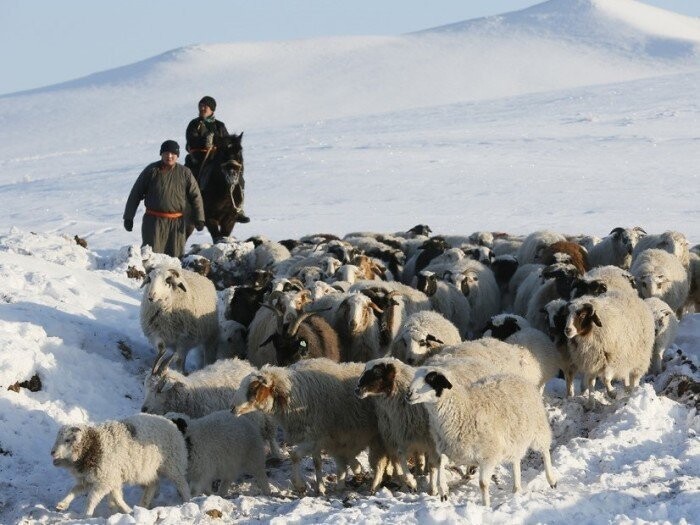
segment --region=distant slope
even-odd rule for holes
[[[700,68],[697,51],[700,36],[699,21],[629,0],[552,0],[526,10],[396,37],[345,37],[279,42],[202,45],[174,50],[138,63],[39,90],[0,97],[0,158],[33,156],[39,138],[45,154],[88,147],[123,148],[128,151],[145,143],[170,137],[181,139],[186,119],[194,115],[196,100],[207,92],[220,100],[218,115],[232,130],[269,128],[284,125],[489,99],[589,85],[612,83]],[[33,137],[6,154],[2,149],[15,134]],[[143,116],[136,123],[133,113]]]

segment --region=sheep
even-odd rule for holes
[[[632,256],[632,262],[644,251],[648,249],[660,249],[676,256],[681,262],[684,268],[688,269],[689,265],[689,244],[687,238],[682,233],[675,231],[667,231],[661,234],[647,235],[640,239],[633,249]]]
[[[291,323],[284,325],[283,320],[284,313],[276,307],[263,305],[276,311],[278,322],[277,331],[266,340],[263,345],[272,342],[276,352],[276,364],[286,366],[302,359],[323,357],[336,362],[341,360],[341,347],[338,335],[334,328],[323,318],[315,316],[315,312],[304,312]]]
[[[687,271],[679,258],[663,250],[657,249],[647,249],[640,253],[633,261],[630,272],[635,278],[641,298],[658,297],[666,302],[680,317],[689,294],[690,284]]]
[[[421,311],[409,316],[401,327],[391,346],[391,355],[409,364],[413,364],[424,356],[432,347],[458,344],[462,341],[459,332],[455,326],[440,313],[429,311]]]
[[[184,437],[188,452],[187,478],[192,495],[210,494],[215,480],[220,480],[217,493],[225,498],[231,484],[242,474],[252,475],[262,494],[269,495],[271,491],[265,468],[265,453],[257,422],[250,414],[239,417],[234,416],[229,409],[215,412],[194,420],[185,414],[170,412],[164,416],[173,421]]]
[[[593,268],[572,283],[570,298],[573,299],[586,295],[600,295],[609,291],[617,291],[621,293],[625,293],[637,295],[636,283],[634,278],[631,273],[616,266],[608,265]]]
[[[260,242],[256,242],[253,238],[247,240],[252,242],[256,245],[253,251],[255,256],[255,268],[260,269],[268,269],[274,267],[283,261],[289,259],[291,255],[288,249],[280,243],[264,239]]]
[[[376,314],[382,314],[383,310],[365,294],[358,292],[348,294],[339,304],[336,311],[334,326],[342,342],[345,346],[343,353],[343,361],[365,362],[380,356],[381,345],[380,330],[380,323]],[[311,309],[316,310],[318,306],[314,305]]]
[[[402,251],[403,248],[396,245],[390,245],[374,237],[366,236],[359,236],[350,234],[344,239],[358,250],[362,251],[366,255],[373,258],[379,259],[385,263],[394,279],[397,279],[401,274],[406,260],[406,256]]]
[[[519,264],[513,255],[502,255],[494,258],[490,267],[493,273],[500,290],[501,296],[501,310],[507,309],[512,302],[512,298],[509,292],[509,283],[519,268]]]
[[[296,491],[303,493],[305,489],[300,470],[300,459],[307,454],[312,454],[314,462],[317,492],[322,496],[326,491],[321,468],[321,452],[325,451],[335,459],[338,478],[337,487],[340,491],[344,488],[348,464],[357,466],[356,456],[369,445],[370,451],[370,463],[376,473],[370,489],[376,491],[383,476],[388,460],[377,426],[376,414],[371,401],[356,399],[354,389],[364,368],[362,363],[335,363],[326,359],[308,359],[285,368],[268,365],[244,379],[234,398],[233,411],[237,416],[257,410],[273,417],[282,428],[288,441],[295,446],[290,455],[292,462],[292,483]]]
[[[436,274],[424,270],[418,275],[417,289],[426,294],[429,298],[433,309],[441,314],[456,326],[462,339],[466,338],[472,326],[471,317],[471,306],[466,296],[453,283],[444,281],[438,279]]]
[[[536,263],[540,263],[543,252],[548,246],[561,241],[566,241],[565,237],[558,233],[546,230],[532,232],[527,236],[518,250],[516,257],[520,265]]]
[[[437,495],[436,472],[439,459],[436,450],[435,444],[430,435],[427,412],[423,406],[406,405],[405,398],[415,371],[412,367],[392,357],[374,359],[366,364],[364,370],[357,383],[354,394],[360,399],[371,398],[374,402],[379,432],[389,455],[394,457],[401,467],[401,477],[406,485],[412,490],[417,490],[417,484],[415,479],[408,469],[407,460],[416,456],[425,458],[430,468],[430,495]]]
[[[551,363],[552,369],[556,366],[564,373],[568,396],[574,396],[573,380],[576,373],[575,367],[571,364],[569,354],[565,344],[563,349],[559,347],[544,332],[530,325],[527,320],[522,317],[511,314],[501,314],[492,318],[483,337],[492,337],[508,343],[525,347],[542,363]],[[547,326],[549,323],[549,317],[545,316]],[[544,307],[546,312],[550,302]]]
[[[542,254],[542,263],[546,265],[551,265],[560,262],[567,262],[575,266],[581,275],[590,269],[588,261],[587,251],[580,245],[574,242],[568,241],[560,241],[546,247]]]
[[[640,238],[647,234],[641,227],[628,228],[616,227],[604,238],[590,249],[588,253],[588,259],[591,267],[613,265],[625,269],[629,269],[631,263],[633,251]]]
[[[404,284],[411,285],[414,278],[435,258],[450,248],[450,247],[445,241],[443,237],[437,236],[424,241],[417,253],[407,260],[402,276],[401,280]]]
[[[609,292],[597,297],[585,296],[574,300],[569,303],[565,334],[569,340],[572,363],[585,375],[586,390],[591,394],[591,381],[597,377],[602,378],[610,398],[616,397],[612,383],[613,379],[623,379],[627,392],[637,387],[642,376],[648,370],[654,345],[654,320],[650,311],[640,298],[627,294],[616,292]]]
[[[408,404],[426,404],[430,424],[429,428],[440,455],[438,474],[439,492],[442,501],[448,500],[448,488],[445,475],[447,457],[459,464],[477,464],[479,468],[479,482],[483,504],[490,507],[489,483],[496,467],[506,461],[511,462],[513,467],[513,492],[521,490],[521,461],[528,449],[532,448],[542,454],[547,481],[552,488],[556,487],[557,482],[553,472],[549,450],[552,438],[546,410],[541,396],[532,384],[515,376],[493,376],[467,386],[461,383],[453,371],[438,367],[424,367],[417,370],[407,395]]]
[[[689,292],[688,301],[696,313],[700,313],[700,257],[696,252],[691,252],[689,258],[690,265],[689,266],[689,273],[691,286]]]
[[[493,244],[492,249],[495,257],[504,256],[506,255],[516,257],[519,250],[523,243],[524,238],[502,234],[500,236],[496,235]]]
[[[511,311],[519,315],[525,315],[527,312],[527,305],[534,291],[542,284],[541,275],[544,266],[540,264],[528,264],[523,266],[519,266],[512,278],[509,284],[509,295],[513,301]]]
[[[481,332],[492,316],[500,312],[501,295],[499,287],[491,270],[477,261],[466,259],[456,267],[457,272],[445,277],[459,287],[470,303],[471,309],[471,331],[475,334]]]
[[[559,298],[569,298],[572,284],[580,274],[578,268],[574,265],[566,263],[556,263],[546,267],[542,271],[542,277],[544,281],[540,286],[536,288],[527,304],[527,308],[524,316],[532,327],[543,331],[547,331],[547,321],[542,314],[542,309],[552,300]]]
[[[464,342],[457,345],[443,346],[437,353],[431,352],[425,356],[429,359],[423,362],[418,359],[416,365],[431,363],[435,364],[444,359],[463,358],[472,359],[489,366],[496,373],[517,375],[531,382],[543,391],[545,383],[556,376],[563,365],[561,356],[539,348],[534,351],[520,344],[507,343],[491,337],[486,337],[478,340]]]
[[[76,484],[56,506],[59,511],[66,510],[75,497],[83,493],[87,493],[85,516],[90,517],[101,500],[108,494],[111,507],[130,514],[131,509],[124,500],[122,490],[124,484],[138,484],[145,488],[139,505],[148,508],[158,486],[159,475],[165,477],[174,483],[183,501],[190,500],[190,491],[186,480],[187,454],[185,442],[176,426],[164,417],[145,414],[138,414],[119,421],[106,421],[96,426],[78,425],[64,425],[59,429],[51,453],[54,466],[67,468],[76,479]]]
[[[662,300],[656,297],[651,297],[644,300],[644,302],[650,310],[654,319],[655,327],[655,337],[653,350],[651,371],[655,374],[660,374],[663,370],[663,354],[674,341],[678,330],[679,322],[673,310]]]
[[[189,350],[198,345],[203,347],[205,363],[213,362],[216,357],[219,336],[218,332],[217,295],[213,283],[208,279],[194,272],[159,265],[149,272],[142,285],[144,290],[140,311],[140,321],[144,334],[157,351],[157,356],[161,357],[168,347],[174,347],[177,363],[181,371],[184,371],[186,357]]]
[[[167,368],[167,358],[162,358],[145,377],[144,384],[144,401],[141,409],[142,413],[163,414],[170,412],[183,413],[193,418],[200,418],[216,411],[230,409],[235,393],[244,378],[257,370],[248,361],[237,359],[224,359],[186,376]],[[261,418],[258,425],[262,436],[267,440],[273,457],[280,459],[283,455],[275,437],[276,427],[269,419]]]

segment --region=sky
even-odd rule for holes
[[[353,2],[342,0],[226,0],[199,2],[176,0],[120,0],[116,2],[88,0],[0,0],[0,48],[4,50],[0,57],[0,95],[50,85],[136,62],[179,47],[195,44],[280,40],[342,35],[395,35],[475,18],[522,9],[540,3],[532,0],[491,0],[487,1],[441,0],[357,0]],[[696,0],[648,0],[644,3],[692,16],[700,16],[700,2]]]

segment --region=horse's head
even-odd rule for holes
[[[216,155],[216,161],[220,167],[222,173],[225,177],[228,184],[232,186],[238,183],[240,177],[243,173],[244,165],[243,165],[242,142],[243,132],[238,135],[234,134],[223,137],[218,137],[216,141],[217,152]]]

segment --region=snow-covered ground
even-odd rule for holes
[[[655,9],[631,0],[553,0],[527,10],[397,37],[336,38],[287,42],[201,46],[177,50],[131,66],[39,90],[0,97],[0,397],[0,523],[69,521],[78,518],[84,500],[78,499],[66,514],[51,510],[71,484],[69,474],[52,466],[49,452],[59,424],[124,417],[141,409],[141,381],[154,356],[138,326],[139,283],[126,277],[127,266],[140,263],[139,235],[122,230],[121,216],[128,191],[143,166],[156,159],[159,143],[170,137],[184,145],[184,130],[202,94],[212,94],[220,104],[216,115],[244,135],[249,223],[233,229],[239,238],[261,233],[277,240],[314,232],[397,231],[424,222],[441,234],[491,230],[525,233],[542,228],[604,236],[614,227],[640,225],[650,232],[682,230],[693,244],[700,242],[698,167],[700,163],[700,21]],[[347,494],[297,499],[287,496],[288,464],[269,472],[282,495],[263,497],[246,481],[227,499],[209,496],[180,506],[172,486],[164,486],[153,510],[112,516],[109,523],[203,522],[209,509],[219,509],[227,521],[422,523],[442,522],[507,523],[694,522],[700,514],[700,423],[692,395],[678,396],[686,376],[697,381],[700,362],[700,314],[685,316],[668,371],[627,398],[590,405],[579,398],[563,399],[563,386],[554,380],[546,393],[554,435],[553,460],[560,479],[557,490],[548,489],[538,456],[528,456],[523,471],[524,493],[510,494],[510,471],[501,468],[491,510],[481,507],[477,484],[453,472],[451,501],[387,490],[370,497],[363,486]],[[42,380],[41,391],[6,389],[36,375]],[[71,240],[76,234],[87,239],[88,250]],[[138,500],[136,489],[126,492],[129,504]],[[209,240],[200,232],[191,241]]]

